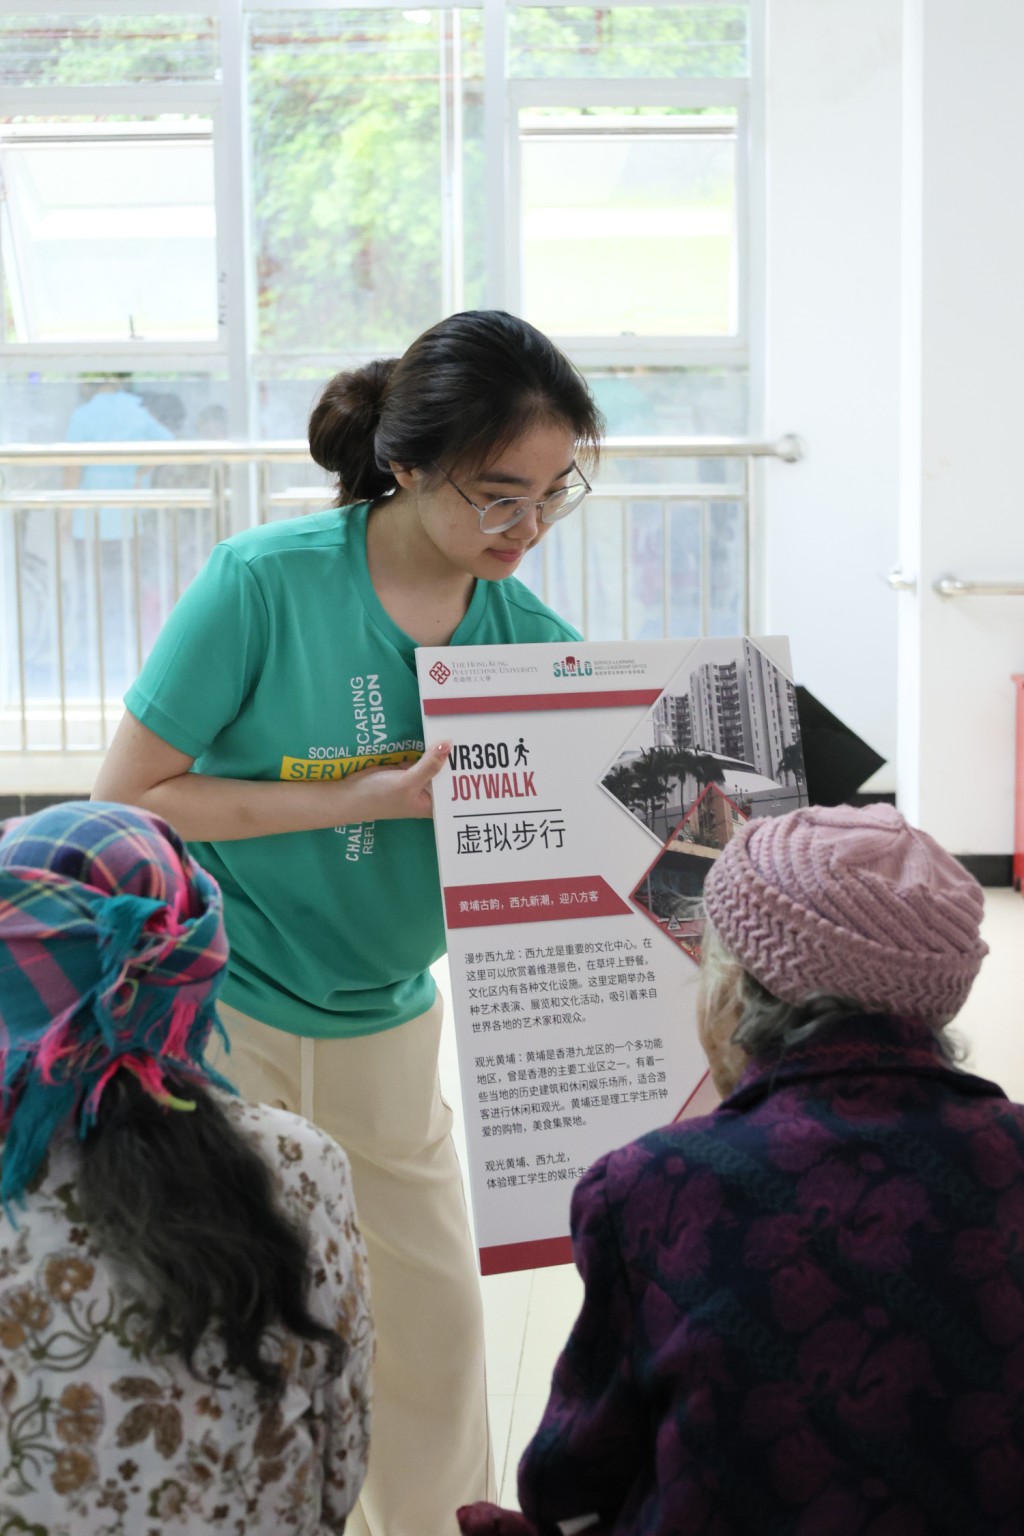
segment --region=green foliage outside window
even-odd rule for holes
[[[442,28],[459,27],[461,76],[454,84],[462,112],[463,292],[455,298],[469,306],[483,301],[484,190],[481,12],[470,10],[288,12],[266,10],[251,17],[249,64],[252,201],[259,348],[273,352],[400,348],[443,311],[441,157]],[[733,77],[746,71],[746,6],[663,8],[525,8],[509,11],[509,70],[517,78]],[[212,78],[216,29],[211,19],[176,16],[74,18],[51,12],[47,23],[34,13],[0,20],[1,74],[14,83],[45,85],[152,82],[157,111],[159,81]]]
[[[441,227],[440,29],[438,12],[410,13],[425,22],[392,11],[343,12],[299,23],[284,17],[273,28],[258,14],[254,22],[250,76],[253,200],[261,347],[274,351],[366,348],[398,351],[437,317],[442,308]],[[478,12],[460,14],[466,235],[465,250],[467,296],[478,301],[482,285],[482,34]]]
[[[118,85],[130,83],[188,82],[213,79],[217,65],[217,31],[212,18],[175,15],[74,17],[36,5],[31,8],[26,3],[26,14],[0,17],[0,83],[7,86]]]
[[[518,78],[616,79],[631,78],[718,78],[742,76],[747,72],[747,6],[666,7],[624,7],[611,9],[523,7],[509,11],[509,74]]]

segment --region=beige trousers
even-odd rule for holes
[[[429,1012],[397,1028],[351,1039],[313,1040],[278,1030],[222,1005],[219,1011],[232,1043],[231,1055],[216,1062],[247,1099],[277,1104],[306,1116],[332,1136],[349,1155],[359,1220],[369,1254],[372,1306],[378,1335],[369,1470],[360,1501],[347,1524],[347,1536],[451,1536],[457,1529],[454,1510],[462,1503],[495,1497],[485,1383],[482,1304],[460,1170],[450,1134],[452,1115],[440,1092],[437,1067],[443,1002],[440,995]]]

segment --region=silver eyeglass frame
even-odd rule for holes
[[[551,497],[537,501],[522,497],[500,497],[483,507],[478,506],[455,483],[438,463],[433,465],[455,491],[480,516],[480,533],[497,534],[507,531],[523,520],[531,507],[536,507],[542,522],[549,526],[566,517],[580,505],[587,495],[592,493],[592,487],[574,459],[570,468],[579,475],[583,487],[582,494],[552,516],[545,516],[544,509]],[[484,529],[483,521],[488,512],[503,502],[524,502],[523,508],[516,516],[499,527]]]

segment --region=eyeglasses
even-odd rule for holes
[[[574,482],[556,491],[543,500],[535,501],[525,497],[502,497],[482,507],[473,502],[451,479],[439,464],[435,466],[460,497],[478,513],[480,520],[480,531],[486,533],[500,533],[513,527],[525,517],[532,507],[536,507],[541,520],[544,524],[552,524],[562,519],[575,509],[592,489],[575,462],[572,466],[580,476],[580,482]]]

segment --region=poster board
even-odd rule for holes
[[[702,922],[694,911],[707,870],[737,826],[750,816],[781,814],[807,802],[795,696],[786,640],[738,638],[418,649],[417,662],[427,747],[450,740],[449,764],[434,781],[434,820],[443,893],[473,1205],[482,1274],[569,1262],[569,1200],[578,1177],[601,1154],[680,1116],[700,1102],[707,1067],[694,1028]]]

